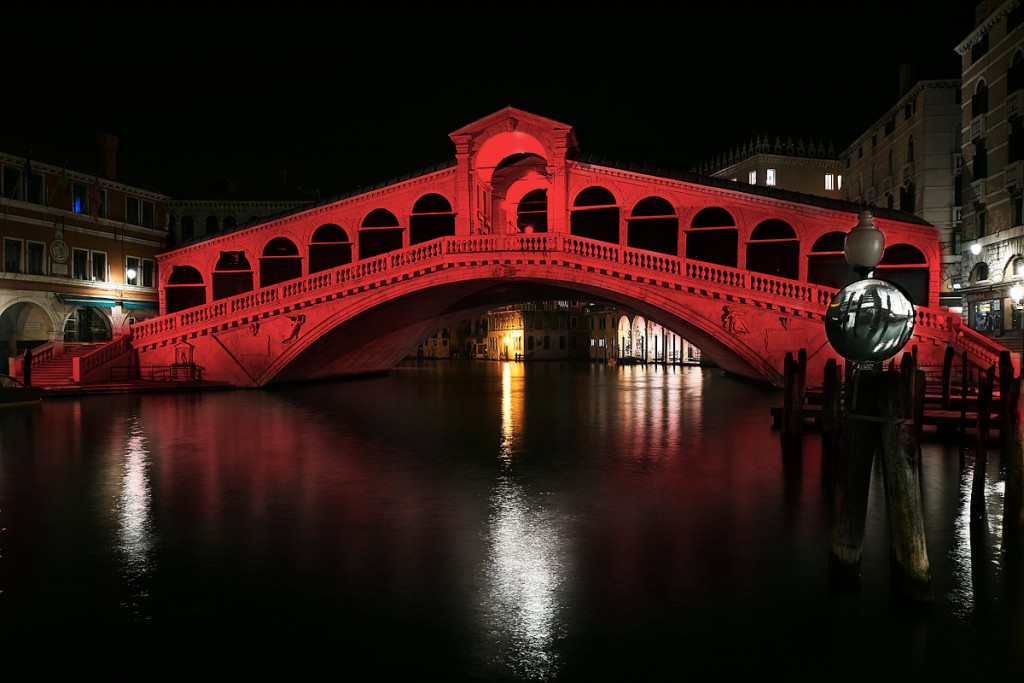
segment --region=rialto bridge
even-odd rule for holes
[[[130,332],[81,362],[81,382],[104,378],[114,366],[200,365],[204,377],[246,387],[384,372],[394,367],[422,338],[488,308],[542,300],[592,301],[630,309],[682,336],[729,373],[781,387],[785,356],[806,350],[808,384],[818,384],[827,359],[840,359],[826,339],[823,318],[835,291],[857,278],[843,257],[844,239],[864,207],[811,196],[648,168],[611,164],[582,155],[571,126],[509,107],[451,133],[456,158],[451,162],[256,224],[198,237],[158,256],[160,316],[133,325]],[[973,366],[986,367],[998,362],[998,349],[938,305],[940,250],[936,228],[909,214],[872,208],[887,245],[876,275],[901,285],[916,306],[916,322],[911,343],[922,365],[940,366],[947,347],[966,352]]]

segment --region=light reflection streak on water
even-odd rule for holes
[[[559,659],[554,651],[559,607],[556,601],[562,570],[558,550],[561,544],[551,511],[531,500],[510,471],[516,451],[516,423],[522,416],[522,376],[518,377],[519,389],[514,401],[511,364],[505,363],[502,381],[501,445],[499,456],[504,471],[491,493],[490,501],[491,513],[488,526],[489,552],[485,574],[486,586],[483,606],[489,632],[498,648],[497,663],[514,671],[518,678],[544,680],[554,677],[559,667]]]
[[[998,546],[1002,537],[1002,515],[1005,481],[993,475],[995,467],[990,453],[987,464],[984,491],[985,517],[972,523],[972,500],[976,458],[967,458],[961,472],[959,487],[959,510],[954,522],[954,539],[950,553],[952,561],[952,585],[950,601],[954,614],[963,619],[970,617],[975,609],[977,591],[982,588],[974,584],[973,575],[979,568],[976,563],[987,563],[988,554],[999,550],[988,547],[993,543]]]
[[[117,507],[118,520],[117,547],[122,566],[121,570],[126,582],[131,589],[133,604],[127,606],[138,615],[140,610],[139,599],[145,597],[145,590],[139,582],[150,573],[150,559],[153,546],[151,511],[151,491],[148,473],[149,455],[139,418],[133,415],[129,420],[125,443],[123,471]]]
[[[971,544],[970,533],[971,513],[970,506],[974,464],[970,463],[961,469],[959,492],[959,512],[954,521],[954,541],[951,550],[953,565],[953,579],[950,600],[953,608],[959,617],[968,617],[974,609],[971,566]]]

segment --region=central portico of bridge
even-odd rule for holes
[[[390,371],[424,337],[488,308],[551,299],[587,301],[631,309],[688,340],[727,372],[781,387],[786,355],[806,351],[808,383],[816,383],[829,359],[842,362],[826,339],[823,320],[834,293],[857,277],[844,260],[843,241],[865,206],[583,156],[571,127],[509,106],[450,134],[455,160],[256,224],[194,238],[158,256],[160,316],[137,324],[82,368],[82,381],[130,358],[137,365],[189,364],[201,367],[204,377],[244,387]],[[967,354],[972,365],[987,368],[998,362],[999,348],[961,324],[961,317],[938,307],[940,249],[937,229],[913,215],[870,207],[888,245],[877,275],[900,285],[916,306],[916,322],[911,344],[921,365],[941,366],[948,347]]]

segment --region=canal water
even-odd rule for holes
[[[874,680],[902,675],[953,677],[1024,673],[1024,601],[1020,563],[1002,548],[1002,467],[998,451],[990,451],[983,505],[970,512],[976,451],[927,435],[922,448],[923,497],[934,600],[924,605],[903,603],[891,594],[886,513],[879,471],[873,476],[860,585],[832,588],[827,577],[833,461],[814,432],[786,453],[769,414],[782,395],[707,368],[578,364],[427,361],[402,365],[386,376],[266,390],[99,396],[45,400],[41,406],[0,410],[0,680],[142,680],[172,676],[274,676],[283,680],[632,681],[784,676],[786,680]]]

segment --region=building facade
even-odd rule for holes
[[[767,187],[773,187],[837,199],[846,199],[840,163],[832,144],[826,145],[820,142],[807,144],[801,139],[794,143],[790,137],[784,143],[779,135],[771,143],[766,135],[738,148],[701,168],[699,172],[713,177]]]
[[[964,315],[975,330],[995,327],[997,332],[1021,328],[1019,308],[1024,302],[1013,300],[1011,287],[1024,283],[1024,100],[1024,5],[1018,0],[999,2],[988,0],[976,6],[976,26],[956,48],[962,59],[961,150],[960,182],[963,194],[963,230],[962,271],[960,285],[964,300]]]
[[[940,284],[940,303],[952,307],[961,306],[957,288],[961,279],[960,248],[961,196],[957,177],[960,167],[960,83],[957,79],[919,81],[901,89],[904,93],[892,107],[840,154],[848,200],[869,206],[900,210],[917,215],[937,227],[941,246],[942,272]]]
[[[101,136],[103,167],[99,173],[88,173],[32,158],[0,153],[0,235],[3,257],[0,273],[0,372],[8,373],[12,358],[45,344],[61,345],[65,342],[102,342],[127,332],[131,323],[157,315],[158,306],[156,254],[165,248],[168,196],[151,190],[118,182],[116,170],[116,137]]]

